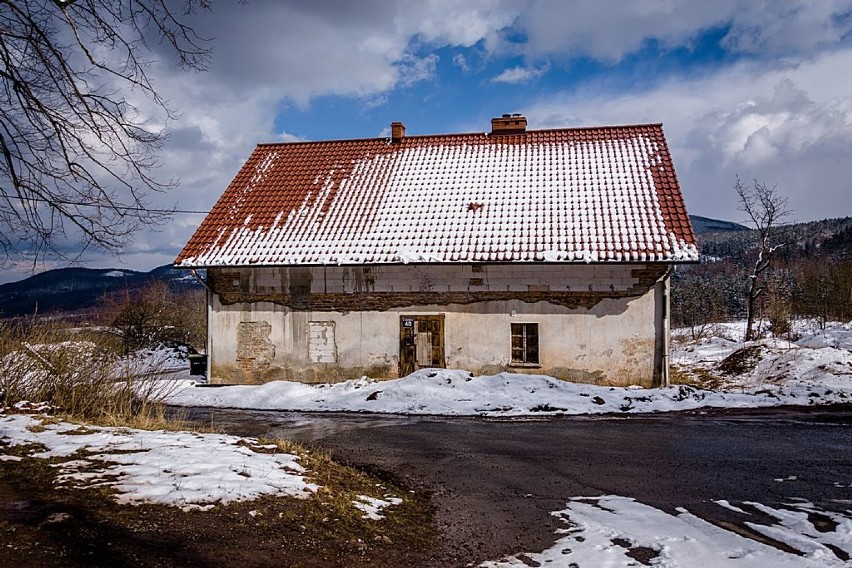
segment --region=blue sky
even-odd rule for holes
[[[532,128],[662,122],[690,213],[742,222],[732,187],[735,176],[764,181],[788,195],[798,221],[852,215],[852,0],[718,0],[708,3],[680,0],[427,0],[406,2],[389,0],[253,0],[248,3],[218,2],[211,13],[198,13],[190,19],[202,36],[214,38],[215,59],[211,71],[189,75],[175,68],[168,57],[153,54],[151,76],[180,117],[167,125],[173,136],[163,151],[160,177],[181,179],[181,187],[169,195],[157,196],[157,203],[195,210],[209,210],[258,142],[386,136],[391,121],[403,121],[409,134],[488,131],[491,118],[506,112],[523,112]],[[147,269],[172,261],[200,221],[200,215],[178,215],[162,232],[142,232],[121,258],[89,252],[87,266]],[[32,266],[30,262],[1,276],[8,281]]]
[[[371,98],[322,96],[312,100],[308,106],[301,108],[288,101],[283,101],[275,117],[275,129],[298,139],[311,140],[362,137],[384,134],[389,118],[397,117],[404,122],[411,133],[429,133],[488,130],[490,117],[525,109],[532,100],[543,99],[554,93],[570,93],[592,86],[601,92],[642,92],[653,88],[662,77],[688,78],[710,73],[745,56],[721,49],[720,41],[730,30],[728,25],[701,31],[687,46],[665,46],[653,39],[647,39],[639,49],[618,61],[602,61],[586,56],[570,58],[560,56],[527,63],[522,55],[489,56],[482,41],[470,47],[444,47],[437,49],[421,46],[412,52],[418,58],[434,57],[434,71],[426,78]]]

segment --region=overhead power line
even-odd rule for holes
[[[170,209],[152,208],[137,206],[108,204],[108,205],[93,203],[77,202],[68,200],[54,199],[47,199],[38,197],[22,196],[10,196],[4,193],[2,197],[8,200],[15,200],[37,202],[50,203],[82,207],[101,207],[118,210],[129,211],[136,211],[156,213],[174,213],[197,214],[206,214],[210,211],[180,209]]]

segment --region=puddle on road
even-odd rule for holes
[[[188,420],[212,427],[215,431],[233,435],[257,437],[279,437],[301,442],[311,442],[338,433],[351,430],[413,424],[422,421],[423,418],[368,414],[360,415],[341,413],[310,413],[195,407],[191,408],[171,408],[174,414]]]

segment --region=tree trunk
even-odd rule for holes
[[[747,323],[745,337],[745,341],[750,341],[754,339],[754,312],[757,296],[755,289],[757,285],[757,278],[755,274],[752,278],[748,295],[747,310]]]

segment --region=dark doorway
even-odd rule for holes
[[[419,316],[400,316],[400,356],[399,373],[401,377],[409,374],[420,368],[430,367],[445,368],[444,347],[444,314],[439,315]]]

